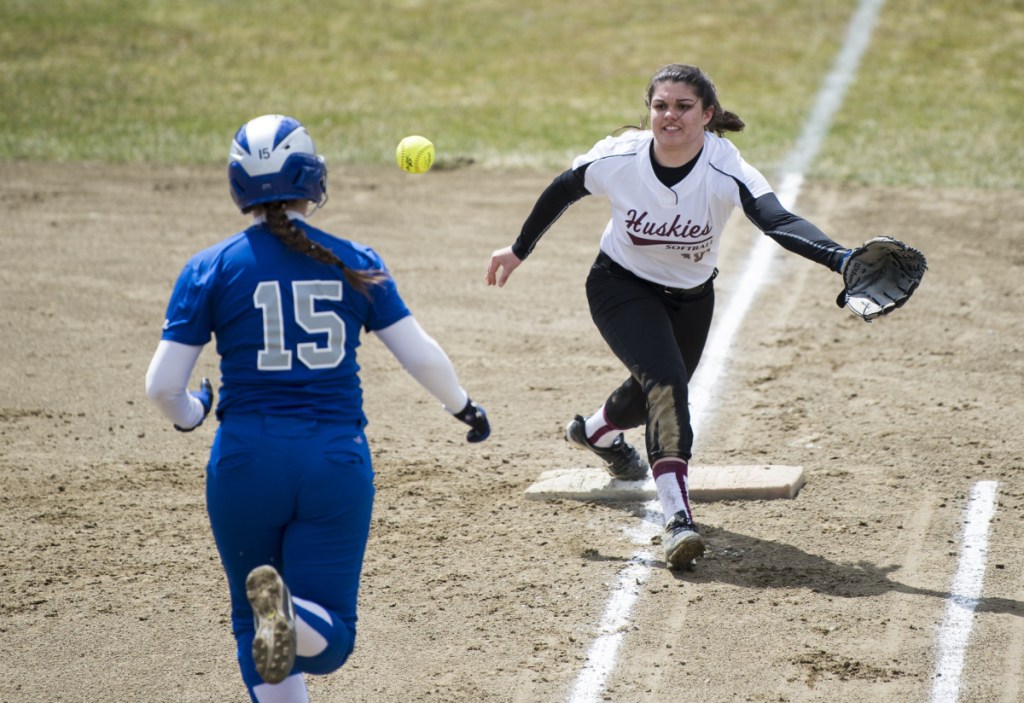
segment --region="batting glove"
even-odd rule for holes
[[[206,418],[211,410],[214,400],[214,393],[212,385],[208,378],[204,377],[201,381],[199,391],[189,391],[190,395],[198,399],[201,403],[204,409],[203,415],[199,422],[195,426],[188,428],[184,428],[176,424],[173,427],[180,432],[190,432],[200,426]]]
[[[457,419],[471,427],[466,437],[467,441],[471,443],[477,443],[486,440],[490,434],[490,425],[484,408],[474,403],[471,399],[467,399],[467,403],[463,409],[454,415]]]

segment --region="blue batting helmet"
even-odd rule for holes
[[[327,171],[324,159],[316,154],[315,146],[305,127],[295,118],[273,114],[258,117],[248,122],[239,129],[232,142],[229,159],[228,174],[232,198],[244,214],[261,203],[284,200],[309,200],[321,206],[326,199],[326,185]]]

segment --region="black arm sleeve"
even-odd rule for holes
[[[536,202],[532,211],[524,223],[520,234],[512,246],[513,253],[521,260],[525,260],[542,236],[570,205],[589,194],[584,185],[585,164],[577,169],[569,169],[557,176],[543,192]]]
[[[812,223],[786,210],[773,192],[755,199],[745,187],[740,187],[743,211],[753,224],[786,249],[825,266],[834,271],[839,272],[843,260],[849,250],[835,242]]]

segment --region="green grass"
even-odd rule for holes
[[[858,81],[833,125],[829,139],[810,174],[815,177],[871,184],[1021,188],[1024,184],[1024,6],[1022,0],[942,1],[903,0],[886,4],[869,54],[864,59]]]
[[[643,117],[642,95],[650,74],[663,63],[678,61],[700,64],[715,78],[723,104],[747,120],[748,130],[734,137],[748,159],[771,177],[794,141],[841,44],[855,0],[736,0],[730,3],[590,0],[584,3],[549,0],[403,0],[245,2],[229,0],[0,0],[0,160],[139,162],[176,164],[224,162],[233,130],[255,115],[279,111],[302,119],[331,163],[392,163],[394,146],[404,134],[423,133],[436,143],[440,165],[466,159],[488,166],[559,169],[605,134]],[[903,0],[885,5],[874,41],[811,176],[864,183],[1021,187],[1020,151],[1022,143],[1024,8],[1019,1]]]

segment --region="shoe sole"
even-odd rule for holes
[[[633,473],[621,474],[614,473],[610,467],[606,467],[606,469],[611,476],[615,479],[622,481],[634,482],[639,481],[645,481],[649,475],[649,469],[645,462],[635,471]]]
[[[296,647],[294,621],[282,608],[285,598],[285,585],[277,571],[269,566],[261,566],[253,570],[249,575],[246,582],[247,596],[256,618],[256,630],[252,646],[252,654],[257,671],[264,681],[272,684],[279,683],[289,676],[294,665]]]
[[[679,569],[689,567],[693,561],[702,556],[705,551],[705,544],[701,536],[697,533],[692,533],[681,540],[675,545],[671,552],[666,552],[666,562],[671,569]]]
[[[579,438],[574,436],[573,429],[576,424],[576,420],[574,419],[567,424],[565,428],[565,438],[569,443],[578,448],[592,451],[590,446]]]

